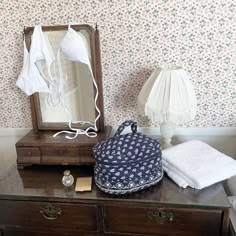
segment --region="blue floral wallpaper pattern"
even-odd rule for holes
[[[26,128],[31,127],[31,116],[29,100],[15,85],[16,80],[21,70],[23,57],[22,38],[22,33],[24,26],[32,26],[38,23],[45,25],[53,25],[73,23],[85,23],[94,26],[97,22],[100,32],[104,94],[105,124],[116,126],[126,119],[138,120],[139,126],[159,126],[138,114],[136,100],[138,94],[143,84],[158,64],[167,63],[175,63],[181,65],[190,73],[197,96],[198,102],[198,110],[195,120],[184,125],[188,127],[236,127],[236,0],[117,0],[93,0],[89,1],[81,0],[26,0],[0,0],[0,112],[0,127],[8,128]]]

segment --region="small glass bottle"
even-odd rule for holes
[[[74,178],[71,174],[70,170],[66,170],[63,172],[63,176],[62,181],[63,185],[67,187],[72,186],[74,182]]]

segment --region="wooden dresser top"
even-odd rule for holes
[[[117,196],[106,194],[101,191],[93,184],[91,192],[77,193],[74,191],[74,187],[69,189],[64,187],[61,182],[64,170],[69,169],[76,180],[77,177],[82,176],[93,176],[93,167],[67,166],[36,166],[28,167],[23,170],[18,170],[16,164],[16,158],[15,145],[16,141],[15,138],[11,144],[8,140],[4,145],[4,140],[2,139],[1,151],[0,156],[1,161],[0,176],[0,199],[27,200],[32,200],[74,202],[83,200],[100,201],[131,202],[133,203],[140,202],[152,204],[156,203],[180,205],[192,207],[194,206],[215,207],[230,207],[229,203],[227,199],[223,185],[220,183],[215,184],[202,190],[197,190],[190,188],[183,189],[179,187],[170,179],[166,176],[156,185],[136,193],[122,196]],[[3,150],[5,146],[7,150]]]
[[[189,206],[195,206],[224,207],[228,208],[229,204],[223,187],[221,183],[215,184],[207,188],[200,190],[195,190],[191,188],[183,189],[179,187],[170,179],[166,176],[156,185],[142,191],[122,196],[113,196],[102,192],[93,184],[91,192],[78,193],[74,191],[74,186],[70,188],[64,187],[61,182],[64,169],[70,169],[75,179],[80,176],[93,176],[93,171],[91,167],[80,167],[58,166],[35,166],[26,168],[23,170],[18,170],[14,163],[7,172],[0,178],[0,199],[29,200],[40,200],[44,201],[48,200],[68,202],[75,202],[79,200],[110,201],[119,201],[137,203],[135,202],[169,204]]]

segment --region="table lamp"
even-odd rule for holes
[[[189,76],[185,70],[181,66],[171,65],[163,65],[154,70],[154,71],[145,83],[140,92],[137,99],[138,107],[140,113],[149,117],[152,121],[157,122],[161,122],[160,127],[161,136],[165,142],[162,146],[163,149],[171,146],[171,140],[175,130],[176,125],[184,124],[189,121],[194,119],[196,113],[197,101],[195,93]]]

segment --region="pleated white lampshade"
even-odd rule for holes
[[[197,102],[195,93],[189,77],[187,73],[181,66],[171,65],[163,65],[156,69],[151,75],[146,82],[141,90],[137,100],[140,113],[149,117],[152,121],[161,122],[168,122],[174,124],[183,124],[189,121],[194,119],[196,112]]]

